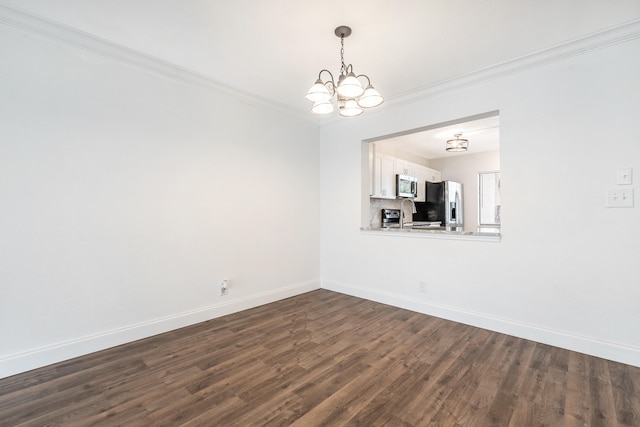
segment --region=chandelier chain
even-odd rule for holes
[[[340,52],[341,58],[341,74],[346,74],[346,67],[344,61],[344,35],[341,35],[341,48]]]

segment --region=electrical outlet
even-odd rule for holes
[[[633,194],[633,188],[628,189],[613,189],[607,191],[607,202],[606,206],[610,208],[617,207],[634,207]]]
[[[423,281],[419,283],[419,292],[423,293],[427,293],[427,282]]]
[[[227,295],[229,286],[227,280],[223,280],[220,284],[220,296],[224,296]]]

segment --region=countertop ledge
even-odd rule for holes
[[[498,233],[466,232],[457,232],[440,230],[414,229],[409,227],[401,229],[399,228],[378,228],[360,227],[361,234],[401,237],[423,238],[434,239],[463,240],[494,242],[500,242],[502,236]]]

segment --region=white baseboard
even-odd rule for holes
[[[352,284],[330,281],[322,281],[322,288],[369,300],[474,326],[578,352],[634,366],[640,367],[640,348],[630,346],[577,335],[491,316],[454,307],[439,304],[403,295],[360,287]]]
[[[273,302],[322,288],[389,305],[531,340],[634,366],[640,367],[640,349],[638,348],[538,327],[430,302],[397,294],[364,288],[349,284],[332,281],[323,281],[321,287],[319,281],[308,281],[202,308],[76,339],[0,358],[0,378],[6,377],[108,348],[255,307]]]
[[[319,281],[314,280],[295,284],[242,298],[232,299],[222,303],[216,304],[177,314],[87,336],[0,358],[0,378],[6,377],[108,348],[127,343],[201,322],[273,302],[308,292],[320,288]]]

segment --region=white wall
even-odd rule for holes
[[[199,84],[183,81],[0,24],[0,94],[0,377],[285,297],[319,287],[319,160],[317,124],[249,99]],[[230,294],[220,298],[216,287],[221,279],[231,280]]]
[[[620,167],[634,167],[636,183],[640,177],[640,120],[640,85],[636,84],[640,71],[640,41],[637,33],[633,39],[571,56],[563,53],[535,68],[523,67],[520,72],[497,75],[452,89],[434,90],[408,103],[391,103],[352,120],[335,121],[321,130],[321,266],[323,287],[400,306],[640,366],[640,309],[640,269],[636,266],[640,247],[640,209],[605,209],[605,190],[616,187],[615,172]],[[361,197],[361,140],[496,110],[500,112],[502,200],[503,204],[502,240],[498,243],[435,239],[368,234],[359,231],[363,201]],[[427,281],[427,293],[418,292],[420,281]]]

